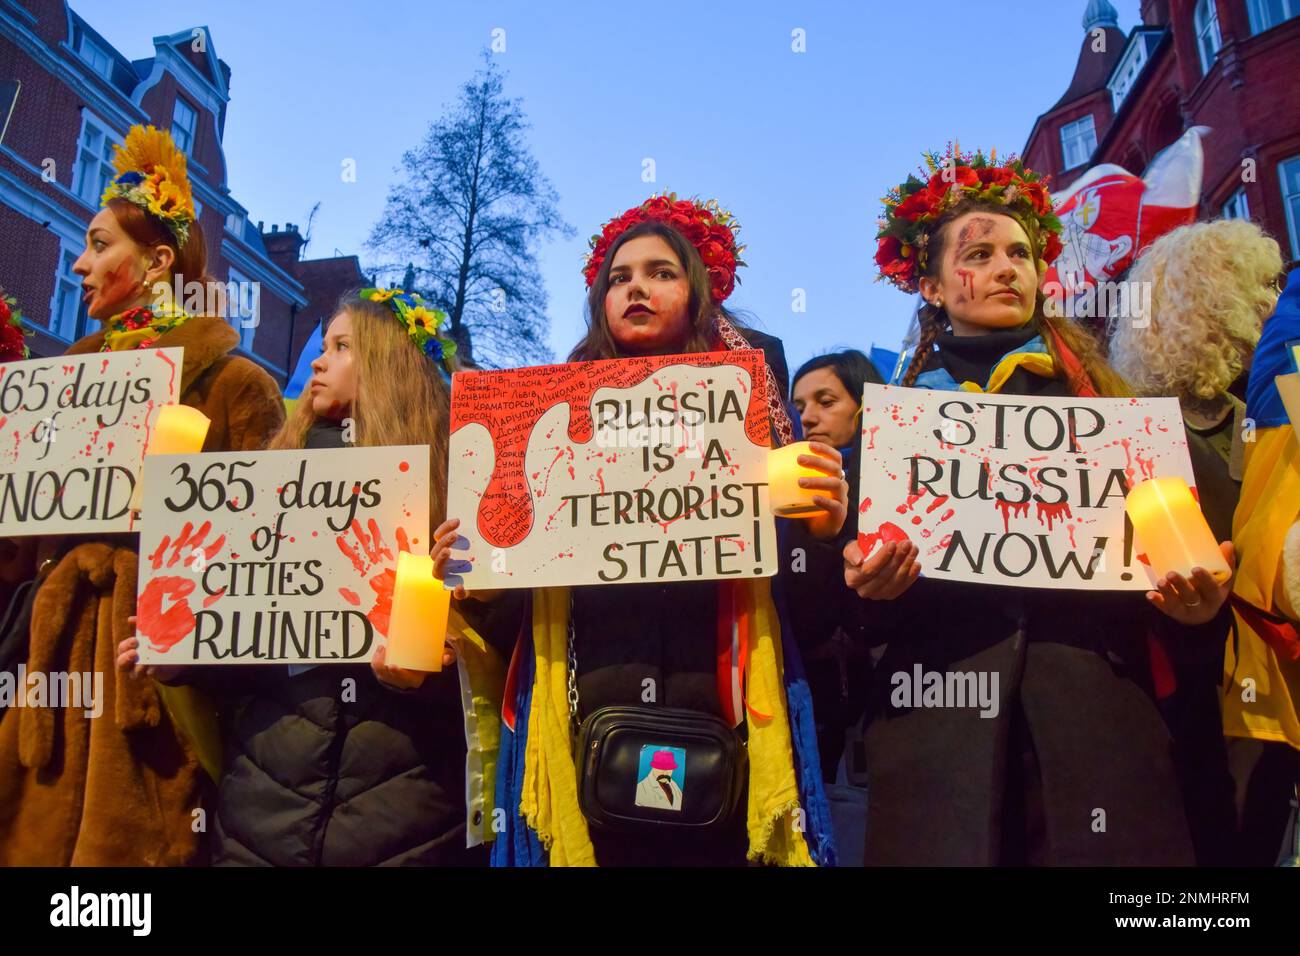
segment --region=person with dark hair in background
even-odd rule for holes
[[[813,697],[822,775],[827,784],[834,782],[844,749],[846,729],[858,719],[864,705],[866,651],[845,633],[831,603],[809,601],[809,606],[820,611],[798,634],[805,654],[808,682]],[[799,416],[805,439],[820,441],[840,450],[847,471],[852,469],[860,434],[862,394],[864,383],[884,384],[884,380],[869,358],[859,350],[847,349],[813,357],[795,372],[793,383],[793,404]],[[840,560],[837,550],[814,541],[801,541],[809,558],[809,577],[837,576]]]

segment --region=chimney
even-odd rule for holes
[[[298,262],[304,241],[293,223],[286,223],[282,232],[277,225],[273,224],[270,233],[262,231],[263,244],[269,257],[274,263],[292,274],[294,265]]]

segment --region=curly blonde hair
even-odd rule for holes
[[[1137,260],[1128,274],[1127,281],[1150,284],[1149,323],[1139,329],[1131,317],[1111,319],[1110,362],[1140,395],[1166,395],[1187,402],[1216,399],[1241,374],[1258,341],[1263,321],[1275,307],[1279,292],[1273,284],[1283,268],[1279,245],[1253,222],[1237,219],[1224,219],[1181,226],[1156,240]]]

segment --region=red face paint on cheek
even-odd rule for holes
[[[106,273],[105,281],[97,296],[103,307],[118,311],[132,298],[136,287],[136,283],[131,274],[131,264],[128,259]]]
[[[970,296],[974,298],[974,276],[971,270],[956,268],[955,273],[959,278],[963,287],[968,290]]]

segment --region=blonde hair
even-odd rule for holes
[[[357,396],[350,413],[355,425],[356,447],[428,444],[430,457],[430,533],[445,519],[449,412],[449,390],[436,365],[409,339],[406,329],[386,304],[362,300],[356,291],[344,296],[330,321],[346,311],[353,321],[353,348],[357,365]],[[302,449],[312,426],[319,420],[307,395],[298,400],[293,413],[267,446],[272,449]]]
[[[1132,318],[1112,318],[1110,352],[1112,362],[1141,395],[1170,395],[1184,401],[1210,400],[1222,395],[1241,372],[1259,340],[1263,319],[1274,309],[1279,293],[1271,285],[1283,268],[1279,245],[1252,222],[1234,218],[1181,226],[1156,240],[1138,259],[1128,274],[1128,282],[1145,283],[1150,292],[1150,309],[1144,327],[1138,328]]]

